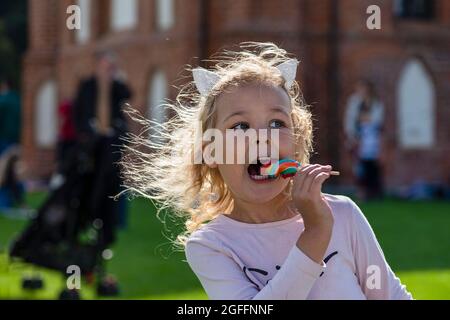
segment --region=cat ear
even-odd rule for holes
[[[297,68],[299,61],[295,59],[290,59],[276,66],[276,68],[280,71],[282,75],[285,80],[285,88],[289,90],[295,80],[296,76]]]
[[[192,70],[194,82],[197,88],[201,95],[207,95],[218,81],[219,81],[220,77],[220,76],[213,72],[200,67],[199,67]]]

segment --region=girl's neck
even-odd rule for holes
[[[255,224],[273,222],[292,218],[299,213],[292,209],[292,205],[289,203],[284,195],[281,195],[268,202],[258,204],[246,202],[235,198],[234,203],[234,207],[232,211],[228,216],[238,221]]]

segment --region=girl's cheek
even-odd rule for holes
[[[285,129],[287,130],[280,130],[279,133],[278,141],[273,141],[277,144],[279,149],[280,157],[290,155],[295,153],[295,140],[292,133],[289,129]]]
[[[236,165],[224,164],[218,166],[219,171],[222,177],[222,178],[228,186],[232,187],[233,186],[240,186],[241,184],[240,182],[243,177],[243,166],[241,165]]]

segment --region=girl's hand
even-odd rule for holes
[[[317,262],[321,262],[328,246],[331,235],[333,224],[333,216],[329,205],[321,192],[322,185],[325,180],[329,178],[332,167],[315,164],[302,167],[294,178],[292,193],[292,199],[294,204],[302,216],[304,222],[305,228],[297,243],[297,245],[304,253]]]
[[[312,227],[317,225],[328,224],[332,221],[332,217],[331,210],[322,193],[321,190],[323,182],[330,177],[331,166],[324,166],[317,164],[303,166],[294,178],[292,193],[292,198],[294,204],[301,214],[305,223],[305,227]]]

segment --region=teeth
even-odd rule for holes
[[[270,164],[273,162],[277,161],[277,159],[273,159],[270,157],[258,157],[249,162],[251,164],[255,164],[259,161],[260,163],[265,165]]]
[[[274,176],[260,175],[250,175],[250,177],[251,179],[260,181],[261,180],[268,180],[275,179],[275,177]]]

